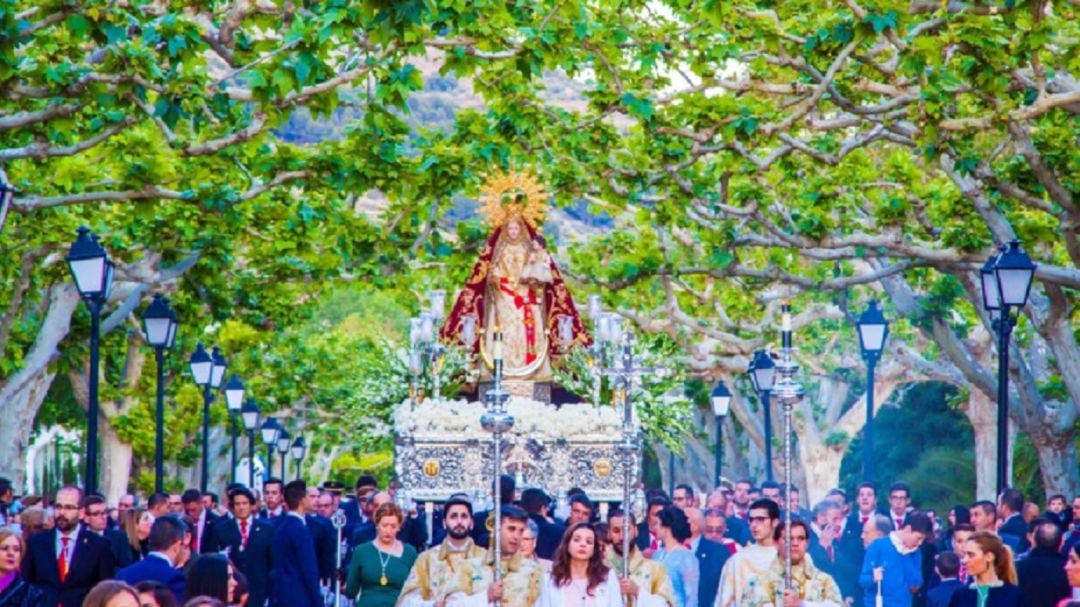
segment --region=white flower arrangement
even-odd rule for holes
[[[622,425],[621,412],[611,407],[595,407],[585,404],[555,406],[521,397],[513,397],[507,402],[506,409],[516,419],[512,433],[519,433],[536,440],[591,437],[610,440],[620,434]],[[395,432],[400,435],[436,439],[452,435],[458,440],[490,438],[490,433],[483,430],[479,420],[486,410],[484,403],[459,400],[426,400],[414,408],[407,400],[396,407],[392,418]]]

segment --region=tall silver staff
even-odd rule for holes
[[[793,407],[804,398],[804,388],[793,379],[799,369],[792,356],[792,339],[790,306],[785,303],[782,307],[782,359],[776,370],[782,378],[773,386],[772,395],[783,406],[784,418],[785,495],[791,489],[793,461],[792,452],[792,441],[793,437],[792,422]],[[790,501],[784,509],[785,529],[785,589],[792,590],[791,529],[791,511]]]
[[[341,590],[340,571],[342,564],[342,553],[343,529],[346,525],[347,521],[345,513],[340,508],[333,513],[331,517],[332,524],[336,530],[337,537],[336,548],[336,566],[334,572],[334,601],[333,605],[336,607],[341,607]]]
[[[494,565],[494,582],[498,583],[502,580],[501,557],[501,519],[502,505],[501,501],[502,447],[503,434],[513,428],[515,420],[505,409],[505,404],[509,397],[509,393],[502,389],[503,355],[502,332],[496,331],[493,336],[492,354],[494,377],[494,387],[485,393],[484,398],[488,410],[481,417],[482,427],[493,435],[493,454],[492,463],[493,467],[494,509],[493,535]]]
[[[623,574],[625,578],[629,578],[630,548],[629,532],[625,529],[630,523],[630,514],[632,510],[632,493],[635,482],[637,457],[640,452],[640,438],[633,424],[633,411],[632,392],[636,379],[646,375],[662,376],[667,374],[667,368],[639,367],[634,366],[633,349],[635,338],[631,332],[622,333],[620,325],[616,322],[610,324],[600,335],[601,340],[612,343],[618,347],[616,351],[616,360],[611,368],[603,369],[602,374],[614,378],[614,404],[623,406],[622,437],[617,447],[623,456],[623,489],[624,531],[622,540]]]

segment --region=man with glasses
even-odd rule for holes
[[[169,513],[183,515],[184,513],[184,507],[182,498],[182,494],[176,493],[170,493],[168,500],[168,507]]]
[[[92,587],[101,581],[112,578],[115,571],[114,560],[107,541],[79,523],[84,512],[80,505],[81,491],[74,487],[65,487],[58,491],[54,503],[54,529],[32,535],[27,542],[27,550],[21,566],[21,572],[26,581],[42,588],[45,592],[44,605],[64,607],[80,607]],[[99,506],[104,515],[104,503]]]
[[[905,482],[896,482],[890,487],[888,500],[889,502],[889,516],[894,525],[894,529],[898,530],[902,528],[911,502],[910,492],[910,488]]]
[[[85,497],[82,502],[83,514],[82,523],[91,531],[107,540],[117,568],[126,567],[134,561],[134,555],[126,533],[117,529],[109,529],[105,498],[100,495],[92,494]]]
[[[753,543],[730,557],[722,572],[718,595],[714,607],[730,607],[747,604],[762,604],[772,599],[765,594],[767,588],[761,582],[765,579],[778,553],[774,534],[780,522],[780,512],[778,503],[770,499],[758,499],[750,504],[748,511],[748,520]]]

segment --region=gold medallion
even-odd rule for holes
[[[388,580],[385,574],[381,576],[380,580],[380,584],[381,586],[385,586],[388,584]]]
[[[610,461],[605,458],[598,458],[593,464],[594,473],[601,478],[607,478],[613,471],[613,467]]]
[[[430,478],[438,476],[441,469],[441,466],[438,460],[434,459],[428,459],[423,464],[422,470],[426,476]]]

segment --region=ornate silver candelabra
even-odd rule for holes
[[[607,331],[602,332],[600,341],[617,345],[616,359],[611,367],[600,369],[600,375],[612,377],[614,386],[613,399],[615,406],[622,406],[623,410],[622,437],[617,447],[623,458],[623,491],[624,527],[630,524],[630,514],[633,509],[633,488],[637,457],[641,450],[641,439],[633,424],[633,411],[632,392],[636,381],[647,375],[664,376],[669,371],[663,368],[635,366],[633,354],[634,336],[630,333],[621,333],[621,329],[612,324]],[[630,546],[629,533],[624,530],[623,539],[623,577],[629,577]]]

